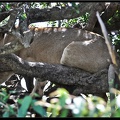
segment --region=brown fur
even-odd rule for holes
[[[31,30],[35,30],[35,35],[32,43],[30,47],[29,48],[25,48],[16,53],[17,55],[26,60],[36,62],[43,62],[57,64],[62,64],[70,66],[77,67],[82,69],[93,73],[104,68],[107,68],[109,64],[107,60],[110,59],[109,53],[103,37],[97,34],[87,31],[75,28],[30,28]],[[15,40],[13,36],[9,35],[8,35],[4,41],[7,43],[13,40]],[[3,39],[0,35],[0,45],[3,46]],[[4,78],[0,77],[0,83],[6,80],[6,76],[4,80]],[[0,73],[0,74],[4,74],[2,73]]]

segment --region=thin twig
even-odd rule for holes
[[[38,79],[36,79],[34,88],[33,89],[31,93],[30,94],[31,97],[33,97],[37,89],[38,81]]]
[[[115,99],[115,95],[116,94],[112,93],[111,89],[114,88],[115,80],[115,65],[117,68],[118,65],[116,60],[116,56],[112,46],[112,43],[110,41],[106,28],[98,12],[97,11],[96,15],[100,24],[102,32],[104,36],[106,45],[107,45],[108,49],[112,62],[109,67],[108,74],[108,79],[109,89],[110,97],[110,101],[111,105],[110,103],[111,109],[111,117],[115,116],[114,115],[115,109],[115,105],[112,105],[112,101]]]
[[[102,32],[104,36],[106,44],[108,48],[109,53],[113,64],[117,66],[118,66],[116,59],[116,57],[115,53],[113,49],[112,42],[111,44],[110,39],[108,35],[107,31],[103,22],[99,14],[99,12],[97,12],[96,15],[100,24]]]

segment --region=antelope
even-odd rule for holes
[[[34,30],[35,32],[33,40],[29,48],[24,48],[19,51],[15,54],[22,58],[22,59],[34,62],[43,62],[55,64],[60,64],[78,68],[82,69],[91,73],[94,73],[98,71],[108,67],[110,63],[107,61],[111,58],[110,57],[104,38],[101,35],[88,31],[76,28],[59,28],[55,27],[55,28],[50,27],[40,28],[34,28],[30,27],[28,28],[32,31]],[[13,74],[15,73],[11,72],[6,72],[4,73],[0,73],[0,83],[4,82]],[[15,40],[14,36],[8,34],[5,39],[5,43],[11,42],[11,41]],[[3,42],[2,39],[3,39],[0,35],[0,45],[3,46]]]

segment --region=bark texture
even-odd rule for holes
[[[18,74],[27,75],[29,76],[41,78],[42,81],[48,80],[56,84],[59,84],[59,86],[62,86],[68,89],[71,89],[73,94],[76,95],[80,93],[96,93],[107,92],[108,90],[107,72],[107,69],[102,70],[96,73],[92,74],[83,70],[76,68],[65,66],[58,64],[50,64],[38,62],[28,62],[22,59],[14,54],[9,54],[2,56],[1,54],[0,64],[4,64],[8,66],[9,70],[13,71]]]

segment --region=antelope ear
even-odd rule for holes
[[[22,45],[23,44],[25,48],[30,47],[30,44],[33,42],[34,32],[29,30],[24,32],[23,31],[24,36],[22,41]]]

